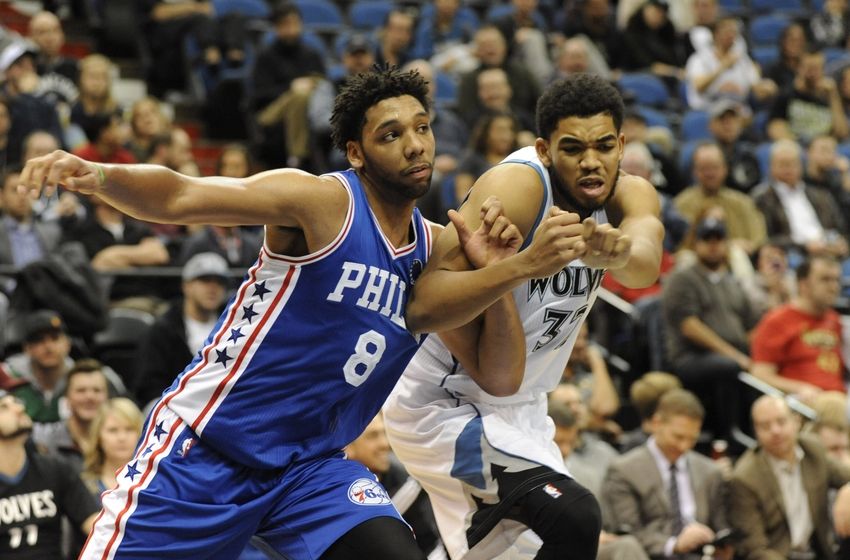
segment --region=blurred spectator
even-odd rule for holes
[[[841,353],[842,329],[839,315],[833,308],[840,293],[840,265],[833,258],[815,257],[804,261],[797,268],[797,294],[791,301],[772,310],[761,319],[753,333],[751,352],[753,363],[751,373],[769,384],[810,404],[821,390],[846,392],[847,370]]]
[[[225,302],[228,282],[228,263],[220,256],[213,253],[203,253],[193,256],[182,268],[182,298],[172,303],[140,340],[138,350],[138,369],[135,373],[135,381],[132,391],[140,403],[147,403],[156,398],[171,384],[176,374],[183,370],[192,359],[203,347],[204,343],[215,324]],[[236,328],[233,336],[240,336]]]
[[[0,165],[4,166],[10,163],[7,158],[9,143],[9,134],[12,123],[9,108],[5,100],[0,96]]]
[[[725,485],[720,468],[709,459],[693,451],[706,413],[695,395],[682,389],[672,389],[662,396],[652,420],[652,435],[645,444],[614,460],[606,474],[602,492],[604,504],[609,508],[616,526],[629,526],[648,554],[655,558],[670,557],[675,555],[700,554],[703,546],[712,543],[717,531],[728,528],[725,507]],[[719,548],[714,558],[731,560],[734,552],[730,546]]]
[[[781,92],[791,88],[796,77],[801,60],[808,48],[805,29],[801,24],[792,22],[781,32],[779,39],[779,59],[764,72],[765,77],[775,82]]]
[[[766,229],[763,217],[751,198],[727,186],[728,168],[723,152],[717,144],[706,143],[697,147],[693,153],[692,166],[696,184],[679,193],[674,200],[675,205],[685,218],[694,224],[700,211],[707,206],[714,205],[722,207],[725,215],[729,241],[744,250],[749,256],[766,240]]]
[[[477,179],[492,167],[496,165],[519,147],[518,140],[519,124],[511,112],[493,111],[482,115],[475,127],[470,138],[469,147],[458,165],[455,180],[455,202],[459,205],[465,198],[467,193]],[[497,70],[491,70],[481,74],[485,79],[489,72],[502,72]]]
[[[744,138],[745,118],[744,114],[746,110],[742,104],[729,100],[721,100],[711,105],[709,109],[709,130],[713,140],[718,144],[723,152],[728,169],[725,183],[730,187],[743,192],[747,192],[761,180],[761,173],[754,146]]]
[[[60,459],[41,454],[26,444],[33,423],[20,400],[4,391],[0,391],[0,503],[6,504],[3,525],[8,537],[0,540],[0,556],[5,560],[60,560],[64,557],[61,550],[63,516],[70,520],[75,530],[89,533],[99,508],[97,501],[88,491],[76,472]]]
[[[39,424],[34,427],[33,440],[37,447],[47,453],[62,455],[78,474],[83,469],[83,455],[87,448],[90,426],[109,396],[108,382],[100,363],[91,359],[82,359],[75,362],[67,374],[64,394],[67,408],[66,418],[62,422],[53,424]]]
[[[485,80],[484,89],[494,93],[481,94],[482,85],[479,76],[484,70],[499,68],[503,70],[507,78],[510,104],[516,114],[522,112],[526,115],[533,115],[541,90],[531,72],[521,64],[507,58],[507,46],[505,38],[495,26],[483,25],[476,33],[474,39],[474,51],[479,64],[476,69],[461,76],[458,93],[458,114],[465,119],[469,126],[473,126],[485,108],[482,98],[494,97],[505,98],[504,93],[495,94],[505,88],[498,87],[494,72]],[[533,118],[526,117],[525,120],[532,120],[530,130],[537,130],[533,125]]]
[[[727,228],[728,221],[723,207],[709,203],[698,210],[692,224],[675,254],[675,269],[680,269],[692,266],[697,259],[696,246],[698,239],[698,229],[700,224],[705,221],[714,221]],[[739,244],[727,240],[726,247],[726,263],[731,274],[738,282],[745,284],[751,281],[755,273],[751,258]],[[728,228],[726,234],[728,238]]]
[[[573,456],[571,463],[577,465],[578,470],[582,471],[588,480],[587,487],[598,496],[597,492],[601,489],[602,481],[606,468],[618,454],[614,448],[600,438],[598,421],[599,417],[593,414],[588,408],[588,403],[577,386],[571,383],[561,383],[550,393],[548,402],[550,409],[555,409],[560,406],[566,407],[575,418],[576,430],[560,431],[560,438],[556,429],[556,441],[563,452],[568,446]]]
[[[8,45],[0,54],[0,74],[4,75],[0,87],[0,98],[3,98],[11,120],[5,149],[7,162],[20,162],[23,139],[35,130],[46,130],[58,138],[62,138],[62,130],[57,112],[51,104],[35,95],[39,80],[35,70],[34,52],[29,44],[22,41],[15,41]]]
[[[718,20],[720,13],[720,8],[717,0],[692,0],[694,23],[685,31],[686,37],[686,50],[690,54],[700,50],[713,48],[714,27]],[[739,32],[734,48],[740,52],[746,52],[747,47],[746,42]]]
[[[850,115],[850,63],[842,68],[837,73],[836,80],[838,84],[839,93],[841,97],[843,106],[845,111],[845,115]]]
[[[29,22],[29,37],[37,47],[36,62],[36,70],[40,77],[39,95],[55,106],[59,102],[69,105],[75,102],[79,92],[77,88],[79,69],[77,61],[63,56],[61,52],[65,42],[65,37],[60,20],[52,13],[45,10],[34,15]]]
[[[239,64],[244,58],[243,49],[246,37],[243,20],[235,14],[218,20],[214,19],[215,13],[214,3],[210,1],[180,0],[143,0],[138,2],[140,12],[145,22],[144,33],[151,52],[152,59],[147,81],[151,94],[160,98],[169,90],[182,90],[184,86],[185,70],[189,61],[184,60],[184,40],[190,36],[196,41],[203,57],[203,62],[212,67],[217,67],[222,61]]]
[[[768,236],[789,250],[796,249],[812,255],[828,254],[841,258],[848,256],[847,225],[832,195],[819,189],[810,187],[802,180],[802,156],[799,144],[790,140],[781,140],[773,143],[770,152],[770,179],[756,188],[752,195],[758,207],[764,215]]]
[[[158,135],[167,133],[170,126],[170,121],[163,111],[160,103],[155,97],[147,96],[137,101],[132,105],[129,118],[130,130],[130,136],[127,148],[133,153],[137,161],[142,162],[146,161],[150,152],[153,138]]]
[[[610,0],[585,0],[573,3],[564,2],[565,12],[563,19],[563,32],[566,37],[584,36],[593,44],[594,48],[605,61],[608,67],[612,69],[620,69],[623,56],[622,35],[616,26]]]
[[[848,35],[848,23],[847,4],[846,0],[823,0],[821,12],[814,14],[809,22],[810,31],[814,42],[818,48],[826,48],[830,47],[845,48]]]
[[[538,10],[538,0],[511,0],[513,11],[491,21],[498,28],[506,39],[508,48],[508,56],[521,63],[528,68],[537,80],[541,88],[545,85],[552,72],[552,63],[547,42],[548,25],[546,21]]]
[[[23,165],[30,159],[48,154],[60,148],[58,139],[49,132],[45,131],[37,130],[29,134],[24,140],[23,145],[22,156],[20,164]]]
[[[293,4],[286,2],[276,5],[271,14],[271,21],[274,27],[274,41],[260,51],[255,64],[251,88],[253,92],[252,107],[257,113],[257,120],[267,135],[261,147],[262,157],[269,166],[299,167],[310,154],[310,141],[307,111],[309,100],[320,78],[325,75],[325,67],[321,54],[304,43],[302,36],[303,22],[299,9]]]
[[[629,401],[636,411],[641,424],[635,429],[623,433],[618,443],[619,450],[624,453],[645,443],[652,432],[652,420],[661,397],[669,390],[681,387],[681,382],[674,374],[658,371],[649,371],[633,382],[629,390]]]
[[[678,33],[685,33],[694,26],[695,14],[692,6],[693,0],[688,0],[683,2],[669,2],[667,7],[670,19]],[[618,29],[626,29],[629,20],[644,4],[646,0],[618,0],[616,12],[616,20]]]
[[[172,127],[164,132],[151,138],[146,163],[161,165],[183,174],[191,176],[200,176],[200,172],[192,151],[192,139],[184,129],[179,127]]]
[[[507,73],[502,68],[489,68],[477,73],[477,92],[479,108],[479,112],[472,115],[466,115],[467,119],[474,118],[473,124],[477,124],[483,117],[490,113],[507,112],[513,113],[518,123],[517,133],[521,135],[520,145],[529,145],[533,142],[535,137],[533,132],[536,128],[533,116],[515,103],[513,92]]]
[[[565,40],[557,47],[554,57],[554,68],[549,81],[568,77],[573,74],[586,72],[598,74],[604,78],[610,79],[612,75],[607,63],[595,49],[585,36],[577,36]]]
[[[589,412],[603,422],[612,417],[618,410],[620,406],[620,400],[603,354],[603,349],[589,338],[589,328],[587,322],[583,322],[562,376],[562,383],[569,383],[574,385],[581,391],[582,399],[586,404]]]
[[[609,462],[618,455],[612,448],[611,453],[600,457],[597,453],[585,453],[589,445],[597,444],[608,446],[603,441],[593,440],[588,444],[581,437],[577,415],[568,407],[560,403],[550,402],[548,412],[555,425],[555,441],[559,446],[567,467],[574,479],[593,493],[598,499],[601,495],[601,483]],[[613,534],[603,530],[601,535],[596,560],[649,560],[640,543],[633,536]],[[603,509],[603,525],[607,526],[611,524],[605,522],[611,514]],[[598,464],[595,460],[603,459]]]
[[[699,49],[687,59],[685,72],[687,81],[687,98],[690,109],[706,110],[712,103],[722,99],[731,99],[741,102],[747,102],[751,94],[757,101],[769,98],[777,94],[777,86],[773,81],[762,79],[758,68],[740,44],[739,19],[731,16],[719,18],[713,27],[713,41],[711,46]]]
[[[754,308],[760,316],[768,311],[788,302],[796,292],[796,281],[794,272],[790,269],[785,251],[782,246],[768,239],[757,251],[755,257],[755,268],[753,277],[748,281],[744,281],[744,287]]]
[[[822,189],[832,195],[844,216],[850,216],[850,160],[837,152],[837,142],[834,137],[827,135],[818,135],[810,142],[807,152],[804,181],[808,185]]]
[[[628,108],[625,113],[621,129],[627,146],[631,143],[642,143],[649,147],[653,161],[651,173],[651,182],[657,190],[669,196],[673,196],[685,186],[683,182],[684,178],[679,172],[678,166],[670,156],[674,148],[672,134],[668,128],[661,126],[649,126],[645,117],[637,108]]]
[[[816,419],[804,426],[803,433],[811,434],[819,440],[830,457],[841,464],[850,467],[850,423],[847,416],[847,409],[848,405],[847,396],[844,392],[832,391],[824,391],[815,397],[811,405],[816,414]]]
[[[410,12],[399,8],[394,8],[388,12],[383,25],[379,31],[379,44],[376,53],[376,63],[382,66],[386,64],[398,66],[404,65],[410,58],[410,52],[413,37],[414,17]]]
[[[474,25],[466,18],[458,17],[461,7],[461,0],[435,0],[433,7],[428,16],[421,16],[416,27],[415,36],[411,53],[412,58],[429,59],[436,57],[431,62],[435,64],[440,71],[449,72],[453,74],[470,70],[467,66],[472,62],[469,50],[466,44],[471,42],[475,29]]]
[[[767,134],[770,139],[796,139],[807,143],[818,134],[830,134],[840,139],[848,137],[848,123],[835,80],[824,74],[825,57],[822,51],[805,52],[801,57],[795,77],[790,87],[780,93],[770,109]]]
[[[119,110],[114,109],[110,111],[97,113],[87,116],[85,120],[85,132],[89,142],[74,150],[74,154],[90,161],[105,163],[136,163],[134,156],[125,147],[127,136],[127,127]]]
[[[641,7],[631,16],[623,33],[624,58],[621,68],[628,71],[647,71],[663,78],[671,78],[675,82],[684,77],[685,51],[683,42],[668,17],[669,6],[666,0],[646,0]]]
[[[359,437],[346,446],[344,450],[348,459],[360,462],[372,472],[386,491],[396,508],[416,535],[416,541],[423,553],[430,554],[438,550],[445,556],[428,496],[414,479],[410,477],[399,462],[392,460],[389,443],[386,436],[382,415],[378,414]]]
[[[737,383],[738,372],[750,370],[748,335],[759,319],[739,282],[729,271],[727,231],[723,222],[711,217],[696,225],[694,248],[696,262],[675,271],[668,276],[662,292],[662,305],[669,363],[672,370],[682,381],[684,386],[705,397],[712,413],[708,422],[716,437],[727,438],[739,419]]]
[[[99,500],[101,493],[116,487],[116,473],[132,459],[142,429],[143,419],[142,413],[132,400],[118,397],[108,400],[99,409],[92,421],[88,432],[84,460],[84,467],[81,477],[92,495]]]
[[[91,210],[84,219],[76,221],[65,230],[67,239],[82,243],[94,269],[103,272],[125,268],[165,265],[169,260],[169,254],[164,244],[147,225],[128,216],[95,197],[89,199]],[[143,278],[133,277],[118,277],[111,286],[110,296],[113,301],[119,300],[132,296],[149,296],[157,294],[157,286]]]
[[[62,240],[62,231],[55,222],[44,222],[36,220],[32,209],[33,200],[26,192],[22,192],[19,188],[20,171],[14,167],[9,167],[3,177],[2,192],[0,196],[3,211],[0,232],[0,264],[21,268],[34,261],[39,260],[55,250]]]
[[[80,61],[79,96],[76,103],[72,106],[70,119],[72,123],[78,126],[85,132],[87,137],[92,141],[89,132],[93,125],[92,120],[98,120],[103,114],[112,113],[120,113],[118,105],[112,95],[112,75],[113,67],[111,61],[103,55],[93,54],[86,57]]]
[[[850,468],[840,464],[828,456],[822,446],[808,437],[799,435],[799,422],[782,397],[762,396],[752,406],[752,419],[758,446],[745,452],[735,465],[728,498],[729,520],[740,536],[737,549],[742,559],[783,558],[816,558],[820,560],[836,560],[833,550],[834,540],[828,506],[828,488],[839,488],[833,513],[837,523],[847,523],[847,503],[850,498]]]

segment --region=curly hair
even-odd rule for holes
[[[555,129],[561,119],[572,117],[589,117],[602,113],[612,116],[616,130],[620,130],[625,110],[622,96],[614,86],[599,76],[591,74],[579,73],[557,81],[549,85],[538,100],[536,111],[536,124],[538,136],[547,139]]]
[[[427,83],[417,71],[402,72],[396,66],[382,67],[375,65],[373,71],[357,74],[349,79],[336,97],[333,112],[330,120],[332,128],[331,136],[335,147],[345,153],[347,141],[360,140],[368,109],[385,99],[409,95],[417,99],[427,112],[429,108]]]

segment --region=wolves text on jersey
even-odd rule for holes
[[[51,518],[57,515],[57,507],[51,490],[43,490],[4,498],[0,498],[0,526],[23,522],[32,519]]]
[[[601,283],[605,269],[594,269],[584,266],[572,266],[568,265],[554,275],[547,278],[531,279],[528,283],[527,301],[531,301],[536,294],[541,303],[549,290],[557,297],[582,297],[587,300],[593,292]]]
[[[328,295],[326,299],[333,302],[342,302],[346,294],[346,290],[353,290],[353,296],[359,296],[355,303],[359,307],[380,313],[402,328],[406,328],[405,321],[402,315],[407,284],[396,274],[374,266],[347,261],[343,264],[341,274],[334,290]]]

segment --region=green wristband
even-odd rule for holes
[[[95,166],[98,172],[98,176],[100,184],[102,187],[105,183],[106,178],[105,176],[105,172],[102,166],[100,165],[95,164]]]

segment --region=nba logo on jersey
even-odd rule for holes
[[[192,438],[187,438],[182,441],[180,452],[179,450],[179,455],[181,458],[185,458],[194,444],[196,439]]]
[[[349,488],[348,493],[349,500],[355,504],[368,506],[385,505],[392,503],[389,496],[381,485],[373,480],[362,478],[352,483]]]

